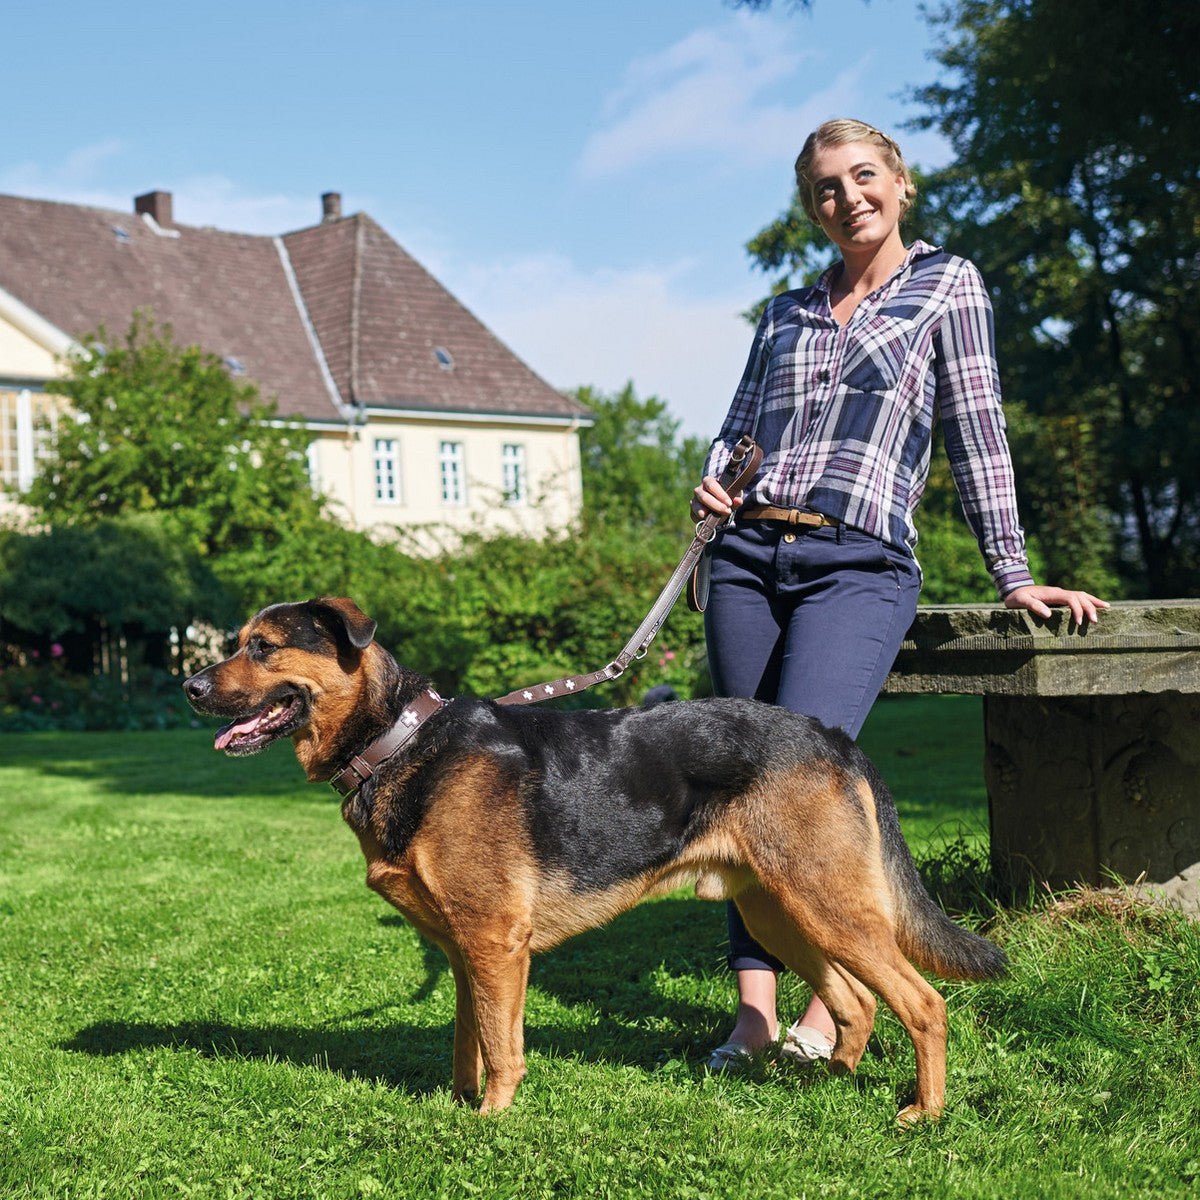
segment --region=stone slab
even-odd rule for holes
[[[1200,693],[1200,600],[1115,603],[1096,625],[1075,626],[1066,610],[1058,610],[1047,620],[999,606],[922,606],[903,644],[884,690],[892,694],[942,692],[1013,696],[1095,696],[1169,692]]]

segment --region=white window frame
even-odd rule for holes
[[[505,504],[511,506],[522,506],[528,503],[528,491],[525,447],[523,443],[502,443],[502,484]]]
[[[15,419],[12,431],[15,435],[15,446],[10,446],[15,452],[15,476],[0,474],[0,486],[14,483],[19,492],[27,491],[32,484],[37,473],[39,461],[45,457],[47,443],[57,424],[57,412],[52,404],[46,403],[42,415],[48,423],[40,429],[34,411],[34,391],[27,387],[17,388],[0,383],[0,389],[13,406],[11,411]],[[9,428],[5,414],[5,437],[7,440]],[[44,393],[39,390],[36,395],[44,397]],[[0,471],[9,470],[0,466]]]
[[[464,445],[461,441],[441,440],[439,454],[440,479],[442,505],[457,507],[465,505],[467,500]]]
[[[389,505],[403,505],[403,484],[400,457],[400,439],[394,436],[378,436],[373,439],[373,462],[374,496],[377,503]]]

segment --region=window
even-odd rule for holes
[[[527,503],[527,490],[525,456],[525,447],[521,444],[503,444],[502,451],[503,489],[505,503],[509,505],[522,505]]]
[[[400,481],[399,446],[398,440],[394,438],[375,438],[374,443],[374,464],[375,498],[377,502],[397,504],[402,502]]]
[[[449,505],[461,505],[465,503],[465,488],[463,444],[459,442],[441,441],[440,446],[440,467],[442,503]]]
[[[32,484],[38,462],[45,458],[48,443],[55,426],[57,413],[54,401],[45,395],[24,389],[20,391],[0,391],[0,485],[14,485],[22,491]]]
[[[452,370],[454,367],[454,360],[449,350],[444,347],[438,346],[433,349],[434,357],[440,367],[444,370]]]
[[[320,495],[322,484],[320,472],[320,463],[316,438],[307,444],[305,453],[307,470],[310,486],[314,495]]]

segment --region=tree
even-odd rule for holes
[[[681,422],[671,416],[665,402],[654,396],[639,399],[631,382],[619,392],[608,396],[587,386],[576,390],[575,397],[592,411],[594,424],[580,433],[585,524],[618,524],[644,530],[682,532],[690,526],[688,511],[692,490],[699,481],[709,444],[698,437],[680,437]]]
[[[273,543],[288,524],[318,517],[322,506],[309,487],[305,456],[308,436],[300,425],[278,421],[274,406],[261,400],[254,385],[235,381],[217,357],[196,347],[178,347],[168,326],[157,327],[149,316],[138,313],[123,340],[113,345],[104,329],[82,340],[83,352],[70,360],[68,373],[55,387],[70,405],[49,440],[47,460],[24,499],[55,523],[84,523],[127,514],[153,512],[168,514],[171,528],[199,553],[212,556],[253,543]]]
[[[932,178],[928,223],[976,261],[994,289],[1002,365],[1021,465],[1019,476],[1057,575],[1087,563],[1089,577],[1106,565],[1126,571],[1135,587],[1154,596],[1193,592],[1200,578],[1200,208],[1197,165],[1200,153],[1200,6],[1189,0],[1132,0],[1116,6],[1095,0],[955,0],[934,17],[945,38],[938,54],[944,79],[915,93],[929,110],[916,124],[937,129],[952,143],[956,161]]]

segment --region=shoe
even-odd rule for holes
[[[797,1022],[788,1029],[780,1045],[779,1054],[797,1064],[810,1064],[830,1060],[834,1047],[825,1034],[816,1029]]]
[[[707,1071],[716,1074],[741,1074],[751,1069],[757,1056],[747,1047],[737,1042],[726,1042],[713,1050],[707,1063]]]

